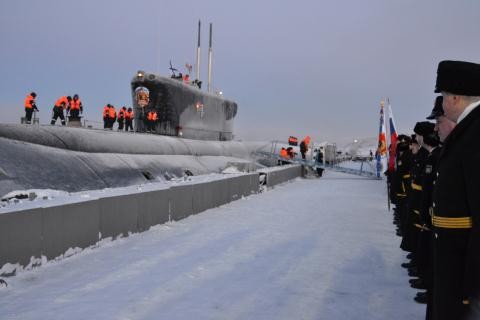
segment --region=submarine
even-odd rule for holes
[[[145,123],[146,115],[149,111],[157,111],[158,119],[154,129],[156,133],[162,135],[183,137],[189,139],[227,141],[233,139],[233,122],[236,115],[238,106],[235,102],[224,98],[220,95],[202,91],[196,84],[185,83],[182,79],[170,78],[142,71],[138,71],[131,82],[133,107],[135,116],[135,127],[137,131],[145,131],[146,127]]]

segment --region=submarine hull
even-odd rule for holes
[[[259,148],[265,148],[265,143],[229,141],[205,141],[139,133],[114,132],[82,128],[73,128],[57,126],[44,126],[13,124],[0,124],[0,189],[0,197],[13,191],[33,189],[44,189],[61,190],[71,192],[128,186],[182,177],[187,173],[197,175],[222,172],[227,167],[247,168],[242,171],[251,171],[258,167],[254,154]]]

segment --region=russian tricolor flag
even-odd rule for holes
[[[388,104],[389,110],[389,116],[390,140],[389,157],[389,161],[388,168],[389,172],[393,172],[395,170],[396,148],[397,139],[398,135],[397,133],[392,111],[390,103]]]

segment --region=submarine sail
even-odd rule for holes
[[[216,94],[201,91],[198,86],[186,83],[180,79],[165,77],[150,73],[139,71],[132,80],[131,84],[133,105],[135,112],[135,127],[137,131],[144,132],[147,127],[146,122],[148,111],[156,111],[158,118],[154,127],[157,134],[172,136],[178,136],[191,139],[227,141],[233,139],[233,120],[237,113],[237,104]]]

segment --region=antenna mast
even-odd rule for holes
[[[207,91],[210,92],[212,91],[211,83],[212,73],[212,23],[210,23],[209,42],[208,61],[208,86]]]

